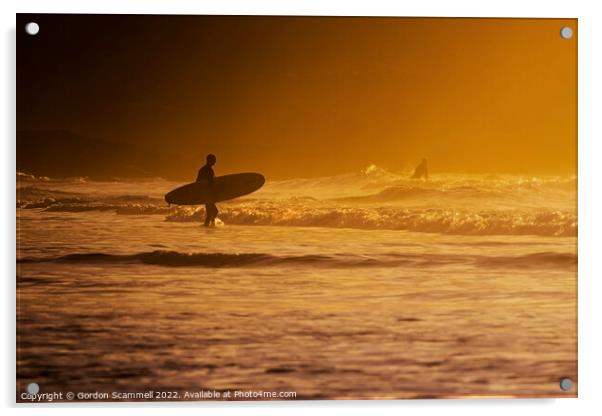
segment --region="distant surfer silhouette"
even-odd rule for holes
[[[216,162],[216,156],[212,154],[208,154],[206,157],[206,164],[199,169],[196,181],[197,182],[207,179],[210,189],[213,190],[213,181],[215,174],[212,166],[214,166]],[[205,204],[206,214],[204,226],[215,226],[215,220],[219,212],[214,202]]]
[[[415,168],[413,175],[410,177],[413,179],[419,179],[421,178],[428,179],[427,161],[426,158],[423,158],[419,165]]]

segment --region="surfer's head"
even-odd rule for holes
[[[212,165],[214,165],[216,162],[216,156],[213,154],[208,154],[206,157],[207,164]]]

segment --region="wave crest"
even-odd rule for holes
[[[208,267],[212,268],[229,267],[239,267],[255,265],[278,264],[286,263],[291,264],[327,262],[330,257],[316,255],[294,256],[280,257],[262,253],[182,253],[174,251],[156,250],[156,251],[131,254],[85,253],[76,253],[63,256],[47,258],[26,258],[18,260],[18,263],[37,263],[46,262],[94,264],[103,263],[137,263],[175,267]]]
[[[230,206],[222,209],[219,216],[226,224],[322,227],[386,230],[398,230],[456,235],[528,235],[551,236],[577,236],[577,217],[573,213],[555,210],[543,210],[535,212],[527,212],[511,210],[505,211],[496,210],[476,212],[446,209],[402,209],[390,207],[386,208],[324,207],[303,205],[294,207],[288,206],[279,207],[274,204]],[[200,221],[204,215],[204,209],[178,208],[165,217],[167,221],[184,222]]]
[[[156,251],[131,254],[89,253],[75,253],[57,257],[17,259],[17,263],[44,263],[48,262],[78,264],[143,264],[170,267],[197,267],[216,268],[298,265],[326,267],[435,267],[453,264],[462,264],[489,268],[494,267],[517,268],[574,267],[577,263],[577,255],[573,253],[544,252],[517,256],[488,256],[437,254],[387,253],[372,257],[348,254],[280,256],[262,253],[184,253],[173,251],[157,250]]]

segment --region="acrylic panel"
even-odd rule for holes
[[[577,397],[577,19],[95,15],[21,14],[17,16],[17,254],[17,402],[88,401],[275,400],[561,397]]]

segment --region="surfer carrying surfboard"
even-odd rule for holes
[[[210,191],[214,193],[214,182],[213,180],[215,175],[214,171],[212,167],[216,162],[216,156],[213,154],[208,154],[206,157],[206,164],[199,169],[197,177],[196,182],[207,180],[209,187]],[[204,226],[215,226],[215,220],[219,212],[215,204],[213,203],[206,203],[205,206],[206,211],[206,215],[205,219]]]
[[[204,226],[214,225],[218,214],[218,210],[215,204],[222,201],[225,201],[244,196],[256,191],[264,185],[265,181],[265,177],[258,173],[248,172],[231,174],[215,177],[213,166],[216,162],[216,155],[210,154],[206,157],[207,163],[199,169],[196,181],[179,187],[169,192],[165,195],[165,200],[168,204],[183,205],[205,205],[206,214]]]

